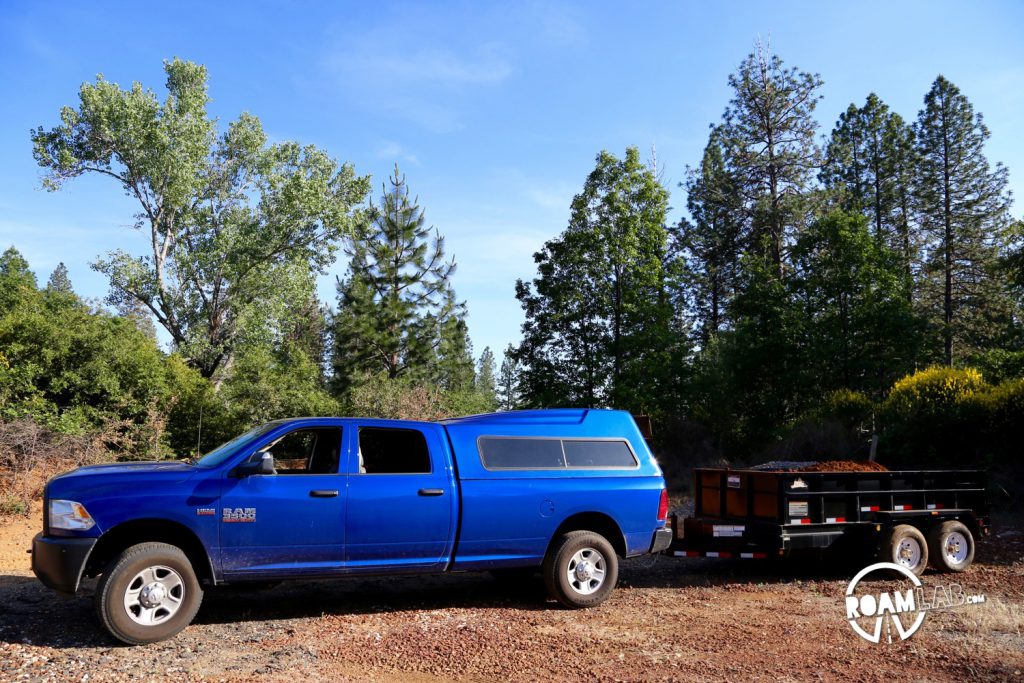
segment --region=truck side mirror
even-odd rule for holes
[[[238,466],[235,471],[236,476],[243,477],[254,475],[261,475],[276,474],[276,472],[273,455],[270,451],[265,451],[257,453],[245,462]]]

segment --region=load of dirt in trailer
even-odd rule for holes
[[[884,472],[889,471],[886,467],[876,462],[868,461],[842,460],[830,460],[813,462],[775,461],[756,466],[750,469],[762,471],[779,472]]]

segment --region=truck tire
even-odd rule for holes
[[[913,526],[904,524],[893,527],[884,538],[880,550],[879,557],[880,561],[893,563],[909,569],[917,576],[922,575],[928,564],[928,545],[922,533]]]
[[[932,565],[935,569],[945,572],[961,572],[965,570],[972,564],[975,553],[975,544],[973,536],[967,527],[959,521],[949,520],[930,529],[928,535],[929,547]]]
[[[614,588],[617,581],[618,558],[610,543],[600,534],[589,531],[571,531],[556,540],[545,559],[542,572],[548,593],[565,607],[576,609],[596,606],[605,600]]]
[[[100,622],[115,638],[132,645],[151,643],[170,638],[191,623],[201,604],[203,593],[189,559],[179,548],[168,544],[148,542],[131,546],[108,564],[98,584],[95,595],[95,606]]]

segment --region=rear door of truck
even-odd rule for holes
[[[459,500],[449,447],[442,428],[434,424],[381,420],[353,420],[349,431],[348,490],[346,524],[345,564],[349,571],[401,570],[430,572],[445,569],[453,549]]]

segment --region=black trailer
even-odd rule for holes
[[[783,556],[805,549],[843,549],[863,554],[866,560],[896,562],[920,575],[929,564],[942,571],[962,572],[974,561],[975,539],[989,532],[989,515],[985,496],[986,482],[984,472],[936,470],[845,472],[772,471],[699,468],[694,470],[694,516],[683,519],[672,516],[673,543],[666,552],[674,556],[758,559]]]

